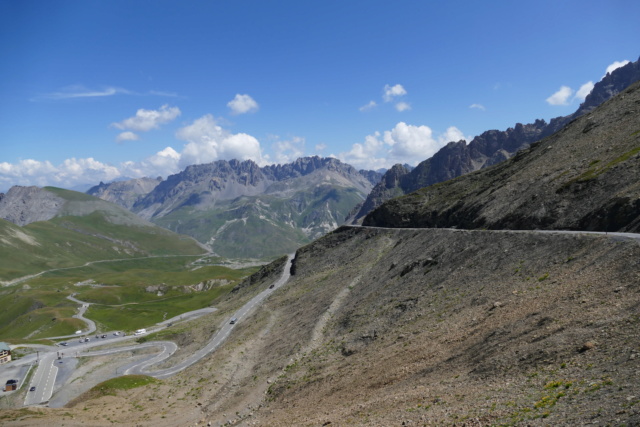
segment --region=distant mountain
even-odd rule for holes
[[[640,98],[640,82],[636,82],[624,91],[595,109],[572,121],[560,131],[534,144],[503,163],[449,181],[423,188],[411,194],[388,201],[367,215],[362,224],[386,227],[456,227],[468,229],[554,229],[640,232]]]
[[[548,123],[543,120],[537,120],[533,123],[524,125],[519,123],[505,131],[489,130],[476,137],[468,144],[464,141],[451,142],[442,148],[432,157],[422,162],[413,170],[402,173],[402,169],[392,168],[387,173],[393,176],[389,179],[383,178],[354,216],[351,222],[359,222],[367,213],[391,198],[410,193],[424,187],[448,180],[504,161],[531,144],[558,131],[575,119],[589,112],[640,79],[640,59],[610,72],[598,82],[575,113],[568,116],[554,118]]]
[[[50,187],[13,187],[5,194],[0,195],[0,282],[6,282],[12,279],[54,268],[80,266],[89,261],[172,254],[193,255],[205,252],[204,248],[191,238],[179,235],[154,225],[119,206],[82,193]]]
[[[117,204],[127,209],[131,209],[135,203],[155,188],[162,180],[161,178],[151,179],[153,178],[139,178],[113,182],[106,184],[102,182],[98,185],[90,188],[86,193]]]
[[[230,257],[272,257],[295,250],[299,246],[341,225],[353,207],[364,199],[381,177],[378,172],[359,170],[334,158],[322,158],[315,156],[299,159],[289,164],[260,167],[253,161],[222,160],[207,164],[193,165],[157,184],[145,194],[131,190],[139,183],[131,181],[100,185],[91,189],[92,193],[128,207],[139,216],[178,233],[189,235],[208,245],[219,255]],[[134,199],[133,205],[127,205]]]

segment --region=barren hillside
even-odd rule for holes
[[[210,358],[161,384],[82,402],[62,410],[41,409],[45,418],[32,417],[33,409],[20,414],[14,425],[34,425],[64,420],[65,425],[105,425],[110,421],[156,426],[199,423],[251,425],[456,425],[528,424],[532,425],[625,424],[640,423],[640,317],[640,245],[634,241],[609,236],[442,230],[384,230],[343,227],[297,252],[292,280],[247,320],[239,323],[228,343]],[[267,285],[278,275],[265,269],[260,278],[229,297],[229,304],[187,333],[193,337],[207,337],[238,302]]]

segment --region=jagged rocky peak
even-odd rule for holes
[[[65,200],[53,193],[39,187],[33,186],[13,186],[0,200],[0,217],[13,223],[22,226],[26,225],[33,222],[49,220],[57,215],[65,204]]]
[[[548,123],[544,120],[538,119],[529,124],[518,123],[514,126],[503,131],[497,130],[489,130],[476,137],[468,144],[463,141],[451,142],[442,148],[432,157],[422,162],[413,170],[402,178],[394,181],[399,184],[394,192],[386,185],[384,176],[380,185],[384,188],[374,188],[356,216],[361,218],[381,203],[392,198],[490,166],[497,164],[512,157],[516,152],[528,148],[531,144],[555,133],[579,117],[589,112],[640,79],[640,59],[610,72],[597,83],[576,112],[568,116],[553,118]]]

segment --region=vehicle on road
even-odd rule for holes
[[[144,329],[139,329],[133,334],[136,336],[140,335],[145,334],[147,333],[146,329],[142,328]]]
[[[66,346],[69,344],[66,342],[61,342],[57,345],[62,346]]]
[[[120,334],[120,332],[114,332],[113,336],[114,335],[115,336],[119,336]]]
[[[269,289],[273,289],[275,285],[276,284],[271,284],[269,287]]]
[[[101,335],[101,339],[102,337],[103,339],[107,337],[107,336],[108,335],[105,334]]]
[[[29,391],[33,392],[34,390],[35,392],[36,388],[37,387],[34,386],[30,387]]]
[[[74,333],[77,335],[81,334],[83,332],[80,330],[78,330]]]
[[[237,318],[233,318],[230,320],[230,324],[235,324],[237,322]]]

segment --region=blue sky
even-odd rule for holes
[[[378,1],[161,1],[0,0],[0,192],[14,185],[50,185],[70,187],[127,177],[170,175],[189,164],[232,158],[252,159],[262,165],[288,162],[305,155],[334,156],[359,168],[375,169],[399,163],[418,164],[450,140],[468,139],[484,131],[572,113],[609,66],[640,57],[640,1],[624,1]]]

